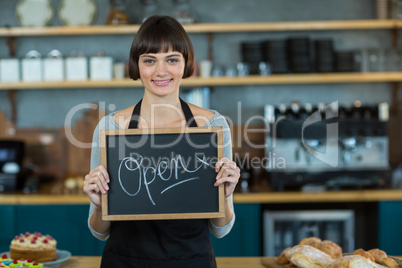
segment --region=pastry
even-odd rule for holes
[[[331,256],[324,252],[314,247],[307,245],[298,245],[293,247],[285,252],[286,257],[288,258],[290,262],[294,264],[298,267],[305,268],[323,268],[323,267],[327,268],[335,260]]]
[[[38,262],[42,262],[55,261],[57,257],[56,256],[56,249],[57,241],[49,235],[44,236],[40,233],[32,233],[27,232],[25,235],[21,234],[17,236],[11,241],[10,250],[10,257],[13,259],[31,259]]]
[[[376,262],[385,266],[389,268],[399,268],[399,265],[391,258],[389,258],[387,254],[383,251],[379,249],[372,249],[368,251],[374,258]]]
[[[374,262],[375,262],[375,258],[368,252],[360,248],[360,249],[355,250],[353,253],[353,255],[359,255],[364,257]]]
[[[317,247],[317,248],[326,253],[330,255],[335,259],[342,257],[342,248],[337,244],[329,240],[323,240]]]
[[[323,241],[320,238],[316,237],[306,237],[308,238],[303,238],[299,243],[299,245],[307,245],[312,246],[316,248],[318,247],[318,245]]]
[[[386,268],[386,267],[376,263],[360,255],[349,255],[340,258],[333,262],[329,267],[330,268]]]

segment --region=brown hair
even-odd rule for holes
[[[166,16],[159,16],[155,15],[148,18],[141,26],[134,38],[130,51],[128,70],[130,79],[136,80],[140,78],[138,63],[140,55],[147,53],[166,53],[171,49],[174,51],[180,52],[183,56],[185,60],[185,65],[183,78],[188,78],[193,74],[194,68],[194,50],[190,39],[186,32],[180,23],[172,17]]]

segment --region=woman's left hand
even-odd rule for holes
[[[228,159],[229,158],[223,157],[216,163],[215,168],[216,172],[218,172],[216,179],[215,186],[218,186],[224,183],[225,189],[225,196],[226,198],[230,196],[234,191],[240,177],[240,168],[238,168],[235,162]]]

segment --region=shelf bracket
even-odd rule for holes
[[[17,90],[8,90],[7,92],[7,96],[10,103],[11,109],[11,121],[14,128],[16,128],[17,120],[17,113],[18,115],[17,108]]]
[[[398,45],[399,31],[400,30],[396,27],[395,27],[391,30],[392,46],[393,49],[397,49]]]
[[[390,107],[390,111],[391,113],[395,113],[397,112],[398,100],[399,82],[392,82],[391,85],[391,94]],[[391,40],[392,44],[391,44],[393,49],[397,49],[398,45],[399,34],[399,30],[398,27],[395,27],[391,29]]]
[[[213,50],[213,46],[214,36],[212,32],[209,32],[208,35],[208,53],[207,57],[212,63],[214,58],[213,53],[214,55]]]
[[[16,55],[16,51],[17,41],[16,37],[12,36],[8,36],[6,39],[6,43],[9,49],[9,53],[10,57],[15,57]]]
[[[11,121],[13,125],[14,129],[16,127],[17,123],[17,117],[18,113],[17,104],[16,98],[17,100],[17,90],[13,89],[11,89],[7,91],[7,96],[9,100],[11,109]],[[9,53],[10,57],[15,57],[16,55],[17,40],[16,37],[12,36],[8,36],[6,39],[6,43],[9,49]]]

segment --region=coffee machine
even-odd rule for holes
[[[25,149],[25,145],[23,141],[11,140],[0,140],[0,192],[13,191],[17,190],[18,177],[22,169],[22,165],[24,154]]]
[[[312,189],[374,188],[385,187],[390,184],[390,170],[388,158],[388,144],[387,127],[389,108],[387,103],[369,104],[364,105],[359,101],[355,101],[352,105],[339,105],[337,101],[329,104],[319,103],[314,105],[307,103],[302,105],[296,102],[289,105],[281,104],[277,106],[266,105],[264,114],[269,129],[266,132],[265,167],[268,173],[270,185],[275,189],[281,191],[294,188],[306,190]]]

